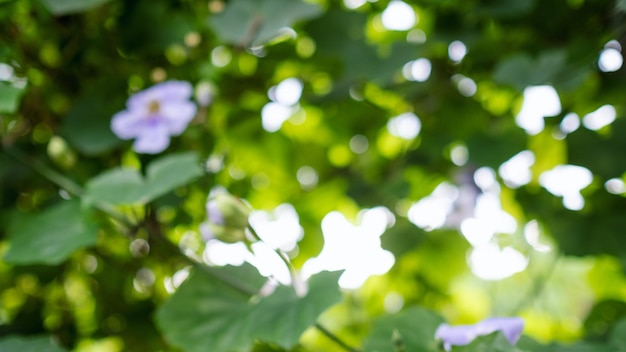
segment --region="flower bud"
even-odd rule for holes
[[[207,223],[203,224],[201,231],[204,239],[207,240],[211,238],[215,238],[223,242],[229,243],[233,243],[245,240],[246,236],[245,231],[248,226],[248,218],[250,214],[250,210],[246,204],[238,198],[228,194],[219,194],[210,198],[206,205],[208,219]]]

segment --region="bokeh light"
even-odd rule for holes
[[[383,26],[388,29],[402,31],[411,29],[418,22],[418,18],[412,7],[403,1],[397,0],[392,0],[383,12],[381,18]]]

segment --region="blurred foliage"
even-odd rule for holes
[[[395,1],[321,0],[0,0],[0,276],[0,351],[336,351],[442,351],[433,334],[440,322],[468,324],[493,315],[519,315],[526,320],[526,334],[514,348],[498,333],[482,337],[457,351],[621,351],[626,349],[626,240],[626,193],[605,183],[626,181],[625,69],[604,73],[597,61],[604,48],[622,48],[626,43],[626,0],[406,0],[417,20],[405,30],[387,30],[383,12]],[[262,298],[266,280],[250,265],[235,268],[209,265],[202,260],[205,248],[199,228],[206,219],[206,196],[217,188],[247,200],[253,209],[271,211],[284,202],[294,205],[305,235],[290,256],[297,270],[323,249],[322,220],[333,210],[358,223],[361,210],[384,205],[394,222],[381,237],[382,247],[395,255],[395,265],[385,274],[369,278],[359,290],[337,290],[337,272],[313,275],[306,296],[284,285]],[[182,135],[174,137],[163,156],[135,154],[129,142],[118,139],[110,129],[111,116],[124,109],[128,96],[170,78],[192,82],[199,112]],[[500,248],[513,248],[529,261],[526,269],[503,279],[485,280],[469,269],[474,246],[462,235],[454,215],[471,216],[477,197],[484,193],[474,173],[491,167],[500,190],[498,200],[518,225],[514,233],[497,233],[492,241]],[[593,181],[581,191],[585,204],[581,210],[570,210],[541,184],[541,174],[563,163],[582,166],[592,171]],[[550,84],[558,93],[562,112],[546,118],[543,132],[529,136],[515,121],[522,107],[525,87]],[[444,227],[415,226],[409,208],[429,196],[444,182],[469,191],[471,200],[456,203]],[[296,101],[282,106],[290,115],[275,132],[267,129],[265,107],[276,100],[277,85],[289,78],[297,78],[304,88]],[[564,134],[560,125],[572,112],[582,117],[608,104],[616,109],[616,122],[595,130],[582,127]],[[524,149],[535,153],[529,182],[513,188],[497,170]],[[415,114],[419,121],[418,135],[404,138],[408,126],[392,127],[405,112]],[[427,58],[430,70],[424,79],[417,77],[411,64]],[[546,252],[523,230],[535,220]],[[448,52],[455,41],[462,42],[468,53],[457,60]],[[358,255],[359,245],[341,255]]]

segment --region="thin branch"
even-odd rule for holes
[[[328,338],[334,342],[345,350],[349,352],[361,352],[360,350],[350,346],[327,329],[322,325],[320,323],[316,323],[314,327],[318,330]]]

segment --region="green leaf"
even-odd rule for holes
[[[340,273],[325,272],[311,278],[307,296],[297,297],[291,288],[279,287],[271,296],[258,299],[253,299],[201,272],[194,272],[180,287],[176,293],[165,303],[157,313],[156,319],[165,337],[174,345],[186,351],[248,351],[257,339],[275,343],[287,348],[296,344],[301,334],[309,327],[313,325],[321,313],[341,299],[337,284]],[[233,271],[233,277],[239,281],[246,281],[255,285],[255,291],[259,291],[265,279],[257,274],[254,280],[250,281],[250,273],[255,273],[255,269],[250,266],[245,266],[237,269],[245,278]]]
[[[84,199],[87,201],[95,201],[113,204],[130,204],[138,202],[142,198],[141,194],[142,190],[145,185],[142,176],[136,170],[125,168],[117,168],[105,172],[95,177],[89,181],[86,188],[87,192]]]
[[[260,45],[276,37],[282,28],[292,26],[296,21],[317,16],[321,12],[318,6],[297,0],[234,0],[229,2],[225,10],[220,14],[209,19],[209,23],[214,29],[216,34],[222,41],[242,45]]]
[[[194,272],[179,288],[173,296],[161,307],[156,316],[157,321],[165,337],[174,345],[179,347],[188,352],[213,350],[220,351],[241,350],[250,345],[248,340],[249,328],[245,319],[249,297],[238,292],[202,272]],[[249,265],[241,269],[252,272],[256,270]],[[255,289],[259,290],[262,284],[256,281]]]
[[[186,152],[188,153],[171,154],[160,158],[151,163],[147,168],[147,180],[146,198],[154,199],[176,188],[186,184],[192,180],[202,175],[203,171],[198,155],[192,152]]]
[[[506,338],[501,332],[498,331],[491,334],[484,336],[479,336],[468,345],[464,346],[454,346],[452,349],[453,352],[519,352],[523,351],[516,347],[511,345]]]
[[[614,326],[610,338],[610,343],[617,348],[618,351],[626,351],[626,319],[622,319]]]
[[[61,263],[76,250],[96,244],[97,237],[97,227],[88,210],[82,209],[79,201],[73,200],[60,203],[38,214],[29,214],[15,218],[8,230],[10,241],[10,246],[4,258],[9,263],[25,265],[30,264],[42,264],[55,265]]]
[[[310,278],[308,294],[304,297],[298,297],[290,287],[281,286],[270,296],[261,301],[257,307],[250,312],[249,319],[254,322],[256,334],[253,336],[262,340],[274,342],[286,348],[294,346],[298,341],[301,334],[316,322],[318,317],[328,308],[341,300],[342,296],[338,288],[337,283],[341,273],[333,272],[324,272]]]
[[[197,154],[189,152],[190,153],[169,154],[154,161],[147,167],[147,175],[145,179],[136,170],[125,168],[118,168],[107,171],[90,180],[87,184],[84,200],[88,203],[101,202],[115,205],[128,204],[144,204],[188,183],[203,174]]]
[[[0,113],[12,113],[16,112],[19,107],[20,99],[24,91],[23,89],[14,86],[5,82],[0,82]]]
[[[600,343],[581,342],[573,344],[565,345],[551,344],[547,346],[540,348],[529,350],[527,351],[538,352],[616,352],[615,348],[606,344]]]
[[[110,0],[40,0],[48,10],[55,15],[63,15],[82,12],[86,11],[101,5],[109,1]]]
[[[364,350],[374,352],[394,352],[394,345],[402,345],[405,351],[428,352],[439,352],[438,343],[434,338],[437,327],[445,321],[434,312],[418,307],[412,307],[398,314],[385,316],[379,318],[374,321],[372,329],[368,338],[364,344]]]
[[[553,85],[559,89],[572,89],[578,87],[583,81],[589,72],[587,69],[571,65],[568,65],[566,52],[562,50],[552,50],[543,52],[536,58],[532,58],[525,54],[518,54],[501,61],[497,66],[494,72],[493,79],[497,83],[510,85],[520,90],[520,91],[529,86],[547,84]]]
[[[565,65],[566,57],[564,53],[559,50],[554,52],[544,53],[539,59],[534,59],[525,54],[519,54],[500,62],[496,68],[494,74],[494,80],[498,83],[511,85],[521,90],[528,86],[545,84],[551,81],[556,73]]]
[[[78,99],[62,122],[61,128],[62,134],[77,150],[86,155],[96,155],[106,151],[120,144],[121,140],[114,135],[110,127],[110,121],[118,106],[122,106],[122,102],[118,98],[119,94],[117,92],[123,89],[105,80],[101,80],[94,83],[98,88],[89,88],[89,92]]]
[[[527,336],[523,335],[522,335],[516,345],[519,349],[530,351],[538,351],[546,347],[537,341]]]
[[[58,347],[49,336],[33,336],[25,337],[12,335],[0,338],[0,351],[39,352],[62,352],[67,350]]]
[[[532,11],[535,4],[535,0],[501,0],[484,6],[480,6],[476,9],[478,13],[497,18],[511,18],[523,16]]]

